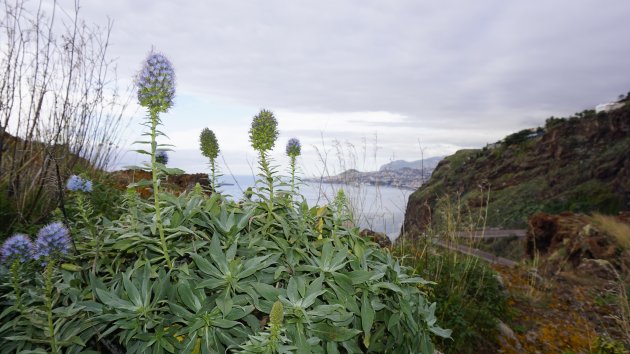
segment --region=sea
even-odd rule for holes
[[[343,189],[344,193],[348,199],[355,219],[361,228],[368,228],[374,231],[386,233],[391,240],[398,238],[404,219],[404,215],[408,198],[413,190],[384,186],[364,184],[333,184],[310,180],[300,182],[297,187],[310,206],[329,204],[337,194],[339,190]],[[225,175],[218,178],[219,190],[222,194],[231,196],[235,200],[243,199],[244,191],[249,187],[254,187],[256,177],[249,175]]]

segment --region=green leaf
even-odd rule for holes
[[[213,290],[214,289],[227,285],[227,283],[225,280],[216,278],[208,278],[198,283],[196,288],[205,288]]]
[[[452,330],[448,329],[444,329],[440,327],[434,326],[430,326],[429,329],[430,331],[438,336],[445,338],[450,338],[452,333]]]
[[[401,316],[399,312],[395,312],[397,313],[393,313],[390,317],[387,324],[387,328],[389,332],[393,333],[395,332],[394,329],[395,327],[399,327],[400,320],[400,316]]]
[[[243,266],[243,270],[238,274],[239,279],[243,279],[249,276],[262,269],[267,267],[272,264],[265,262],[272,255],[270,254],[267,255],[253,258],[246,261]]]
[[[192,289],[188,281],[182,281],[178,285],[178,293],[183,302],[187,307],[195,312],[197,312],[201,309],[202,305],[198,298],[194,294]]]
[[[361,270],[357,270],[347,273],[347,276],[352,280],[352,284],[355,285],[365,283],[373,278],[378,273],[369,271]]]
[[[337,344],[334,342],[330,341],[326,343],[326,354],[340,354]]]
[[[136,286],[132,283],[128,277],[128,275],[123,275],[123,285],[126,292],[128,296],[131,301],[135,306],[139,307],[143,306],[143,302],[141,298],[140,294]]]
[[[369,299],[367,291],[364,291],[363,293],[361,309],[361,317],[362,327],[364,334],[364,338],[363,342],[367,349],[369,347],[371,335],[371,330],[374,322],[375,312],[373,308]]]
[[[131,188],[144,187],[152,186],[152,181],[148,180],[140,180],[140,181],[132,183],[130,183],[127,187],[127,188]]]
[[[259,294],[265,299],[272,302],[276,301],[281,294],[281,290],[271,285],[262,283],[253,283],[251,284],[258,294]]]
[[[207,260],[197,254],[193,253],[192,252],[191,257],[196,265],[199,269],[202,272],[208,275],[214,276],[214,277],[218,278],[222,277],[223,274]]]
[[[136,307],[131,303],[127,301],[121,299],[114,295],[109,293],[107,290],[96,288],[95,291],[100,300],[105,304],[110,307],[114,309],[125,309],[131,311],[135,311]]]
[[[183,319],[190,320],[193,316],[194,318],[194,314],[190,312],[181,306],[175,303],[170,303],[169,305],[172,312],[175,316],[179,316]]]
[[[311,325],[309,328],[313,334],[325,341],[343,342],[348,340],[358,335],[361,331],[356,329],[352,329],[344,327],[340,327],[332,326],[323,322],[322,322]]]
[[[231,312],[233,304],[233,302],[227,291],[225,292],[215,300],[215,301],[218,307],[221,311],[224,317],[225,317]]]
[[[300,299],[300,296],[298,292],[296,277],[292,277],[291,279],[290,277],[287,287],[287,296],[289,300],[293,303],[297,303]]]
[[[215,233],[213,236],[210,247],[210,255],[212,259],[215,263],[222,274],[227,274],[229,271],[229,269],[226,257],[222,249],[220,240],[218,235]]]

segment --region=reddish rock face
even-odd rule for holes
[[[429,181],[410,196],[401,233],[406,238],[417,238],[431,225],[435,226],[440,212],[437,207],[441,198],[448,198],[455,203],[461,202],[462,209],[467,209],[472,216],[487,207],[487,227],[524,228],[531,214],[537,211],[557,213],[564,211],[583,212],[599,211],[610,214],[630,210],[630,126],[630,104],[622,108],[606,113],[586,113],[581,116],[559,121],[546,128],[543,134],[512,145],[500,144],[496,147],[473,150],[461,150],[440,162]],[[485,203],[480,190],[489,192],[489,201]]]
[[[538,257],[538,268],[551,275],[562,270],[575,270],[582,271],[589,275],[599,275],[607,277],[615,272],[626,274],[630,269],[629,251],[624,248],[613,235],[606,232],[604,227],[600,226],[594,218],[583,214],[563,213],[556,215],[537,213],[530,218],[526,241],[526,253],[531,258]],[[625,213],[610,219],[616,222],[630,224],[630,213]]]
[[[161,185],[166,189],[174,193],[179,194],[191,190],[198,182],[205,190],[209,190],[210,186],[208,176],[207,174],[199,173],[197,174],[191,174],[173,175],[163,180]],[[130,183],[137,182],[141,180],[152,180],[151,172],[139,170],[123,170],[112,172],[112,176],[115,181],[115,186],[121,190],[125,190]],[[145,198],[150,196],[152,192],[150,187],[139,188],[140,195]]]

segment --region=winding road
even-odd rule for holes
[[[468,246],[462,245],[455,243],[436,239],[432,241],[438,245],[461,253],[478,257],[494,264],[498,264],[510,267],[515,267],[518,263],[518,262],[505,258],[497,256],[491,253]],[[499,229],[488,229],[484,230],[467,231],[455,233],[457,237],[465,238],[484,239],[498,238],[515,237],[525,237],[527,230],[521,229],[507,229],[503,230]]]

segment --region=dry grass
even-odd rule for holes
[[[630,224],[625,223],[620,221],[615,217],[594,213],[592,217],[593,222],[601,231],[614,237],[619,244],[621,246],[625,249],[630,249]]]
[[[612,216],[596,213],[591,216],[594,225],[602,232],[611,236],[616,240],[618,244],[626,250],[630,250],[630,224],[623,222]],[[630,344],[630,306],[626,289],[626,283],[620,275],[618,281],[618,313],[610,315],[618,324],[621,331],[625,336],[624,341]]]

